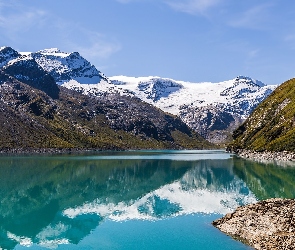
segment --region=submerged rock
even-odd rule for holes
[[[213,225],[225,233],[257,249],[261,249],[265,250],[272,249],[295,249],[295,200],[291,199],[287,199],[273,198],[275,199],[270,199],[246,206],[238,207],[235,212],[227,214],[222,218],[214,221]]]

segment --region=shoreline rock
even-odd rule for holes
[[[241,241],[259,250],[277,249],[279,250],[284,249],[286,250],[295,249],[295,199],[287,199],[273,198],[253,204],[239,207],[232,213],[227,214],[223,217],[213,222],[212,224],[221,231],[231,236],[236,239]]]
[[[268,151],[258,152],[254,150],[238,149],[233,153],[235,153],[239,156],[246,159],[252,159],[258,161],[267,162],[274,161],[278,162],[279,161],[283,161],[287,162],[287,161],[291,162],[295,162],[295,153],[293,152],[286,151],[278,152],[274,152]]]

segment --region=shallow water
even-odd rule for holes
[[[294,198],[295,170],[291,167],[283,168],[244,160],[220,151],[142,151],[89,153],[76,155],[0,157],[0,193],[1,197],[0,218],[0,246],[5,249],[174,249],[251,249],[241,243],[225,235],[211,225],[212,221],[233,210],[240,205],[256,202],[258,200],[273,197]]]

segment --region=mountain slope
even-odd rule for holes
[[[281,85],[267,98],[260,104],[244,123],[236,130],[234,132],[233,136],[235,140],[230,146],[231,150],[244,149],[249,149],[259,151],[295,151],[295,79],[291,79]]]
[[[1,67],[7,64],[9,61],[21,56],[18,52],[10,47],[1,47],[0,50],[0,67]]]
[[[123,96],[136,97],[165,111],[178,116],[192,129],[210,141],[216,143],[224,143],[230,141],[232,132],[241,122],[245,120],[255,107],[272,92],[276,86],[268,86],[259,81],[244,76],[240,76],[232,80],[216,83],[205,82],[203,83],[193,83],[180,81],[176,81],[172,79],[156,77],[132,77],[118,76],[107,78],[77,52],[69,53],[62,52],[55,48],[42,50],[35,53],[25,52],[19,53],[7,47],[0,48],[0,64],[2,57],[3,65],[7,66],[19,62],[29,60],[33,61],[38,64],[41,69],[51,75],[58,84],[86,95],[99,97],[103,97],[107,93],[119,94]],[[16,78],[23,81],[27,79]]]
[[[62,52],[56,48],[52,48],[48,49],[41,50],[35,53],[30,53],[22,52],[20,53],[26,56],[30,56],[47,72],[53,77],[58,84],[62,84],[67,82],[72,81],[84,84],[96,84],[103,80],[104,81],[108,81],[106,77],[85,59],[77,52],[69,53]]]
[[[22,56],[15,59],[9,61],[8,64],[3,67],[3,71],[9,75],[12,76],[18,80],[31,86],[38,89],[43,91],[53,98],[58,98],[59,93],[59,89],[54,80],[46,71],[44,71],[32,57],[28,56],[24,57]]]
[[[138,78],[134,78],[118,76],[110,78],[113,84],[119,89],[118,91],[123,94],[132,94],[158,107],[167,112],[177,115],[190,127],[199,133],[205,138],[212,142],[219,143],[223,143],[231,140],[231,133],[241,122],[245,120],[255,107],[274,90],[276,86],[272,86],[266,85],[261,82],[248,77],[240,76],[232,80],[218,83],[212,83],[208,82],[202,83],[194,83],[178,81],[156,77]],[[89,93],[85,88],[84,93]]]
[[[28,56],[14,59],[0,70],[0,120],[2,125],[0,129],[0,143],[2,151],[42,148],[47,148],[122,149],[153,148],[209,148],[213,146],[188,128],[179,118],[166,114],[162,111],[138,99],[120,95],[115,93],[107,94],[98,98],[83,95],[77,92],[56,85],[54,79],[36,63],[33,57]]]
[[[115,76],[109,78],[111,82],[101,82],[98,84],[84,84],[74,81],[65,82],[62,86],[75,90],[86,95],[98,96],[102,96],[104,92],[114,92],[129,96],[135,96],[165,111],[178,116],[191,128],[210,141],[216,143],[223,143],[231,140],[231,134],[234,129],[244,121],[257,105],[264,99],[277,87],[273,85],[266,85],[261,82],[248,77],[240,76],[232,80],[218,83],[193,83],[180,81],[176,81],[172,79],[156,77],[136,77]]]

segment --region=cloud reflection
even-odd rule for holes
[[[134,220],[132,219],[143,220],[156,220],[173,216],[177,216],[198,213],[211,214],[215,213],[220,214],[225,214],[232,211],[237,207],[241,205],[256,202],[257,200],[254,194],[247,189],[244,182],[236,178],[232,183],[232,188],[227,189],[217,188],[220,190],[213,190],[213,188],[199,188],[200,183],[192,189],[191,183],[186,182],[185,178],[191,176],[188,172],[181,180],[163,186],[155,191],[151,192],[136,200],[128,202],[120,202],[116,204],[112,203],[104,203],[98,199],[94,201],[75,208],[70,208],[63,211],[63,215],[73,219],[82,214],[97,214],[105,218],[117,221]]]

